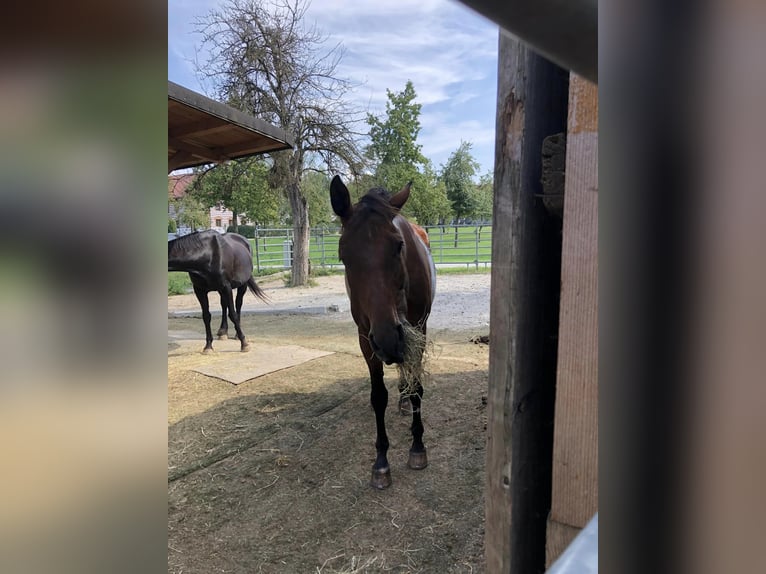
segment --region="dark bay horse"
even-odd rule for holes
[[[183,271],[188,272],[196,295],[200,303],[206,332],[206,345],[203,350],[204,354],[212,350],[211,315],[209,309],[208,292],[217,291],[220,295],[222,310],[222,323],[217,335],[220,339],[228,336],[227,313],[233,324],[243,352],[247,351],[249,346],[240,327],[240,316],[244,294],[248,288],[263,301],[267,301],[267,297],[258,285],[252,275],[253,264],[251,246],[247,239],[240,235],[233,233],[220,234],[212,229],[183,236],[168,242],[168,271]],[[236,304],[233,293],[236,289]]]
[[[343,223],[338,253],[345,267],[346,284],[353,318],[357,326],[360,347],[369,369],[371,380],[371,402],[375,413],[377,433],[376,445],[377,455],[372,471],[371,485],[380,489],[390,486],[391,479],[387,453],[389,445],[384,422],[388,398],[383,375],[383,364],[398,364],[400,368],[400,393],[405,383],[412,408],[412,444],[409,452],[408,467],[421,470],[427,466],[427,452],[422,440],[421,400],[423,395],[421,380],[421,364],[425,341],[426,325],[435,291],[435,269],[429,250],[414,228],[399,212],[409,197],[410,183],[393,196],[381,188],[371,189],[356,205],[351,204],[349,192],[339,177],[335,175],[330,186],[332,207]],[[415,374],[413,380],[405,382],[402,367]]]

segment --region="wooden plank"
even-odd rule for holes
[[[169,126],[168,133],[168,137],[178,139],[196,135],[207,134],[211,132],[231,129],[230,125],[216,116],[211,116],[196,120],[189,123],[180,124],[173,126]]]
[[[217,163],[225,161],[229,158],[218,149],[208,148],[186,141],[179,140],[168,137],[168,147],[178,151],[182,151],[190,153],[195,157],[203,159],[212,163]]]
[[[563,550],[559,543],[562,526],[578,529],[584,527],[598,509],[598,131],[598,98],[596,86],[573,75],[570,84],[562,256],[561,301],[559,331],[559,348],[554,433],[552,501],[548,530],[549,541],[547,555],[548,566]]]
[[[553,563],[566,549],[580,532],[581,528],[575,527],[549,519],[546,540],[546,568],[550,567]]]
[[[488,403],[488,428],[485,549],[488,573],[519,573],[540,572],[544,569],[546,518],[550,507],[553,401],[556,371],[556,345],[560,272],[560,220],[548,214],[541,200],[541,150],[543,137],[565,130],[568,87],[568,74],[512,39],[502,35],[499,43],[495,173],[490,324],[490,357]]]

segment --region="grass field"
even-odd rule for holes
[[[491,262],[491,241],[492,233],[491,226],[487,225],[480,228],[476,226],[459,226],[456,241],[455,227],[432,227],[426,228],[429,234],[431,250],[435,263],[472,264],[478,263],[482,264]],[[339,234],[331,232],[320,234],[312,232],[309,254],[313,266],[323,266],[340,265],[337,255]],[[255,266],[280,266],[284,264],[284,243],[288,239],[284,232],[279,236],[259,237],[258,242],[258,258],[254,257]],[[255,250],[255,241],[251,239],[251,243]]]
[[[465,273],[488,272],[491,259],[491,245],[492,233],[491,224],[481,227],[473,226],[458,226],[456,242],[455,226],[435,227],[426,228],[429,236],[432,255],[436,264],[454,266],[437,268],[439,273]],[[285,253],[285,243],[290,230],[282,229],[262,230],[266,235],[258,238],[258,250],[256,255],[256,240],[250,239],[254,255],[253,260],[255,276],[273,273],[275,269],[282,269],[286,268]],[[312,274],[319,274],[323,267],[340,267],[341,263],[338,258],[338,249],[339,233],[330,231],[324,232],[312,231],[310,243],[309,256],[312,266]],[[186,273],[168,273],[168,295],[191,292],[191,283]]]

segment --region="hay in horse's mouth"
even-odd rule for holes
[[[399,390],[402,396],[408,396],[415,393],[419,382],[422,384],[423,379],[427,373],[425,369],[425,357],[427,349],[427,339],[425,334],[419,329],[403,321],[403,327],[405,344],[404,359],[402,363],[397,365],[399,373]]]

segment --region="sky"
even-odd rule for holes
[[[306,18],[328,36],[327,48],[341,41],[346,51],[337,74],[362,85],[351,95],[355,104],[376,115],[384,114],[388,90],[400,93],[410,79],[417,95],[416,102],[422,104],[420,119],[421,129],[417,142],[438,171],[463,140],[473,142],[472,154],[480,165],[479,175],[492,170],[494,163],[498,27],[455,0],[312,0]],[[201,48],[200,36],[194,32],[196,20],[221,4],[224,0],[168,0],[168,79],[190,89],[212,96],[210,89],[202,84],[195,71],[194,59],[204,62],[204,53],[196,55]]]

